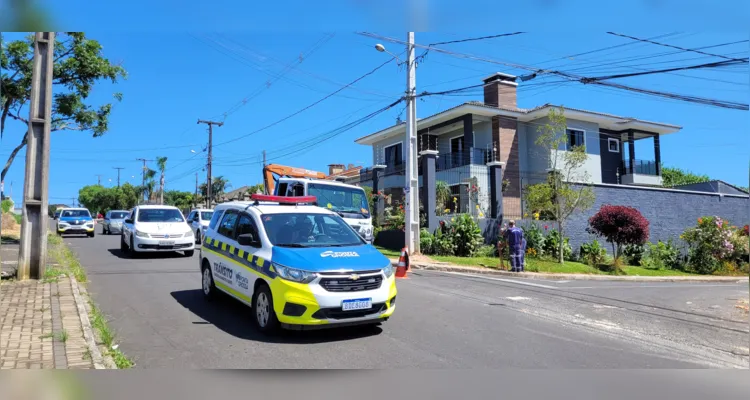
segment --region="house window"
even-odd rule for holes
[[[608,146],[609,152],[618,153],[620,152],[620,144],[618,139],[612,138],[608,138]]]
[[[568,149],[572,149],[574,147],[581,146],[585,144],[585,135],[584,131],[571,129],[567,129],[568,141]]]
[[[450,142],[451,146],[451,152],[454,153],[459,153],[463,151],[464,149],[464,136],[460,136],[458,137],[452,138]]]
[[[397,144],[389,146],[384,149],[385,157],[385,164],[388,166],[394,166],[402,164],[403,162],[402,143],[397,143]]]
[[[466,188],[466,185],[457,184],[450,186],[451,196],[449,203],[449,208],[451,213],[457,212],[456,210],[460,213],[464,211],[462,207],[462,193],[463,195],[462,188],[464,192]],[[456,200],[454,203],[454,197]]]

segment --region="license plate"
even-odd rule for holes
[[[358,299],[344,300],[342,303],[342,311],[351,311],[355,310],[368,309],[372,307],[372,302],[370,297],[365,299]]]
[[[175,243],[175,241],[159,241],[158,244],[160,246],[173,246]]]

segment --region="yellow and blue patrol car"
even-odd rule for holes
[[[358,234],[336,213],[317,206],[315,197],[288,197],[253,195],[251,200],[224,203],[217,206],[204,236],[199,260],[201,269],[203,293],[209,301],[219,292],[226,293],[252,308],[253,320],[262,332],[271,332],[279,328],[294,329],[305,329],[364,324],[378,324],[387,320],[394,312],[397,292],[393,268],[389,260]]]

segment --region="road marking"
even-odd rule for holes
[[[620,307],[611,306],[609,305],[595,304],[594,303],[593,308],[602,309],[616,309]]]
[[[703,284],[699,283],[679,284],[674,284],[670,285],[670,282],[662,282],[665,284],[659,285],[648,284],[638,285],[606,285],[596,286],[574,287],[564,287],[564,289],[614,289],[637,288],[657,288],[661,289],[666,288],[694,288],[717,287],[735,287],[738,285],[733,283],[721,284]]]
[[[558,287],[528,282],[501,278],[496,278],[479,275],[462,273],[457,272],[441,271],[437,271],[442,273],[470,277],[478,278],[497,281],[537,287],[551,289],[560,289]]]
[[[531,299],[527,297],[517,296],[512,296],[510,297],[505,297],[506,299],[516,301],[526,300],[530,300]]]

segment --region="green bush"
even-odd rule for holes
[[[703,274],[710,274],[715,272],[720,268],[723,261],[731,259],[735,251],[734,246],[732,242],[733,234],[736,228],[731,227],[729,223],[718,217],[707,217],[698,218],[698,223],[696,227],[688,228],[680,237],[689,245],[688,256],[688,266],[692,271]]]
[[[524,233],[524,236],[527,242],[527,249],[534,249],[530,253],[536,256],[542,256],[544,253],[545,242],[545,238],[544,234],[542,230],[537,224],[532,223],[527,226],[522,228]]]
[[[13,206],[13,203],[8,199],[4,199],[6,200],[2,200],[1,204],[2,212],[5,213],[11,212],[10,211]]]
[[[434,235],[431,234],[428,230],[424,228],[420,230],[420,249],[422,254],[434,254],[435,250],[435,244],[436,240]]]
[[[477,257],[484,257],[491,258],[498,257],[497,248],[496,246],[488,245],[481,245],[474,255]]]
[[[468,257],[472,257],[482,244],[484,240],[479,227],[472,217],[468,214],[460,214],[452,220],[450,228],[451,234],[455,248],[455,256]]]
[[[624,247],[624,255],[626,260],[628,264],[637,266],[641,265],[641,263],[645,250],[644,246],[631,244]]]
[[[455,254],[455,245],[453,239],[452,234],[450,229],[437,229],[435,236],[434,249],[434,253],[438,255],[442,255],[446,256]]]
[[[657,244],[649,243],[646,244],[646,249],[641,260],[641,265],[646,268],[662,270],[667,269],[671,270],[676,269],[681,269],[681,259],[680,250],[674,245],[671,239],[666,242],[659,241]]]
[[[544,254],[556,259],[559,258],[559,252],[560,236],[558,230],[552,229],[546,237],[544,241]],[[564,259],[569,260],[572,258],[572,249],[569,243],[569,238],[564,238],[563,257]]]
[[[604,263],[606,259],[606,251],[596,239],[591,242],[582,244],[580,250],[580,259],[586,264],[591,266],[596,267]]]

